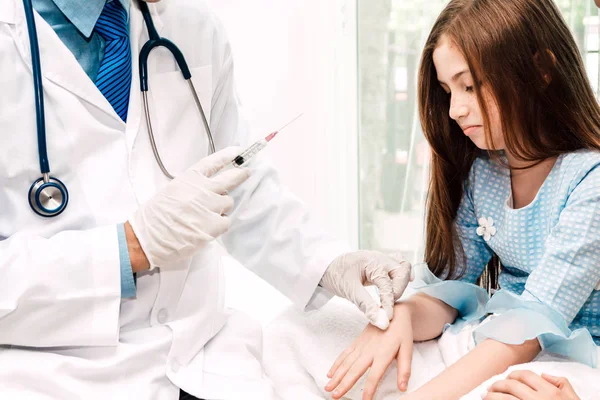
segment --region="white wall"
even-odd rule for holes
[[[257,139],[278,128],[300,113],[304,113],[303,117],[281,133],[266,151],[270,159],[280,172],[284,183],[310,208],[326,229],[337,237],[356,247],[358,242],[358,221],[356,51],[356,12],[353,0],[208,0],[228,31],[233,49],[238,87],[253,138]],[[256,282],[248,289],[245,272],[233,266],[230,273],[228,304],[240,308],[261,309],[256,316],[269,318],[279,307],[268,307],[272,303],[281,301],[267,288]]]
[[[356,124],[355,97],[356,81],[354,21],[351,10],[344,14],[342,5],[347,1],[299,0],[209,0],[214,9],[224,23],[232,42],[238,87],[253,137],[257,139],[278,128],[300,113],[305,115],[284,131],[268,149],[270,157],[281,173],[284,181],[292,191],[307,203],[327,228],[338,236],[355,244],[356,228],[356,213],[347,201],[348,195],[353,195],[356,190]],[[349,19],[344,27],[344,17]]]

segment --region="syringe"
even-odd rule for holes
[[[289,122],[279,129],[273,132],[264,138],[259,140],[253,144],[248,148],[238,155],[235,159],[231,161],[231,166],[238,168],[244,167],[255,155],[265,148],[272,139],[281,131],[302,116],[304,114],[300,114]]]

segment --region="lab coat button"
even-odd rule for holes
[[[157,319],[160,324],[164,324],[167,322],[168,318],[168,312],[166,309],[162,309],[158,312]]]

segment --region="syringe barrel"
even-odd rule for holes
[[[261,139],[252,145],[241,153],[233,160],[232,164],[236,167],[241,167],[250,161],[255,155],[266,147],[268,143],[265,139]]]

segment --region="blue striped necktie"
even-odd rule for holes
[[[104,56],[100,65],[96,80],[96,85],[100,91],[106,98],[123,121],[127,120],[128,107],[132,75],[132,66],[131,53],[128,30],[128,19],[126,11],[118,0],[107,2],[95,26],[95,30],[105,41],[105,49]]]

